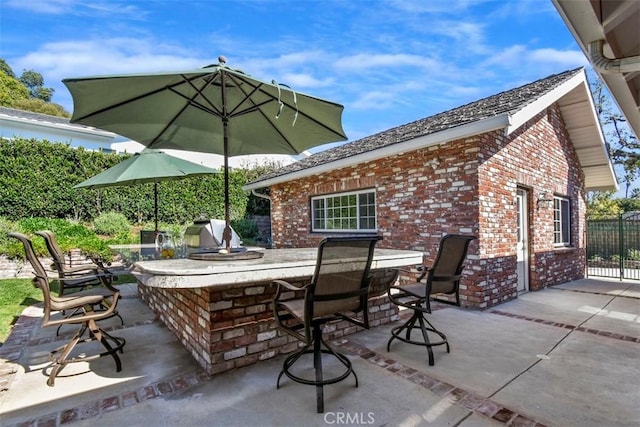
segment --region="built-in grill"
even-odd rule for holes
[[[205,219],[201,220],[196,220],[193,225],[189,226],[186,230],[184,236],[185,244],[188,252],[215,252],[224,247],[223,234],[225,227],[225,221],[217,219]],[[235,250],[242,247],[243,242],[231,226],[232,237],[231,238],[231,247]]]

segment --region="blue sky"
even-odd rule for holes
[[[43,74],[46,86],[55,88],[54,100],[71,112],[73,107],[70,95],[61,82],[63,78],[102,74],[190,69],[214,63],[221,54],[227,57],[229,66],[240,69],[262,80],[286,83],[295,90],[344,104],[344,127],[349,139],[353,140],[406,123],[563,71],[588,64],[551,2],[546,0],[485,1],[463,0],[416,0],[376,1],[372,0],[314,1],[261,0],[257,1],[177,0],[99,1],[59,0],[1,0],[1,54],[18,75],[25,69],[33,69]]]
[[[344,104],[343,124],[349,140],[354,140],[489,96],[553,74],[582,66],[588,66],[588,62],[559,16],[550,0],[255,0],[251,1],[193,0],[0,0],[0,54],[18,75],[25,69],[34,69],[43,75],[46,86],[55,88],[53,100],[72,112],[71,96],[61,82],[63,78],[105,74],[181,70],[217,63],[218,55],[226,55],[229,65],[262,80],[283,82],[298,91]]]

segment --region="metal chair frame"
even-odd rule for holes
[[[27,259],[32,266],[35,276],[33,280],[34,285],[42,290],[44,302],[44,314],[41,327],[57,326],[67,324],[79,325],[79,329],[67,343],[50,352],[49,359],[52,363],[47,382],[48,386],[54,386],[56,377],[65,366],[70,363],[90,361],[108,355],[112,356],[116,364],[116,371],[120,373],[122,366],[121,361],[117,353],[121,353],[126,342],[124,338],[114,337],[103,330],[97,322],[111,317],[115,315],[120,293],[115,287],[112,294],[96,293],[91,290],[74,293],[68,296],[56,296],[52,294],[50,287],[50,281],[44,268],[35,254],[31,240],[23,234],[12,232],[9,236],[20,241],[23,245]],[[92,341],[99,341],[106,351],[96,354],[71,357],[72,352],[77,344]],[[78,314],[55,319],[51,317],[55,312],[77,311]],[[99,311],[94,307],[103,307]],[[88,333],[88,337],[84,336]]]
[[[106,296],[118,291],[112,285],[114,280],[118,278],[104,266],[98,259],[89,264],[83,264],[74,267],[66,264],[64,253],[57,242],[55,235],[52,231],[46,230],[35,231],[35,234],[43,238],[49,253],[52,257],[54,269],[58,272],[58,278],[59,290],[58,294],[61,298],[65,294],[65,289],[75,289],[84,290],[88,287],[103,287],[107,289],[103,290],[94,289],[93,292],[101,292]],[[118,317],[122,325],[124,325],[124,320],[116,310],[112,315]],[[72,311],[68,316],[74,316],[82,312],[79,308]],[[99,305],[93,308],[97,311],[108,309],[108,307],[103,307]],[[63,325],[59,325],[56,334],[58,335]]]
[[[346,356],[332,349],[322,336],[322,328],[326,323],[336,320],[345,320],[363,328],[369,329],[368,312],[368,295],[371,279],[370,270],[375,245],[382,237],[372,236],[370,237],[332,237],[324,239],[319,245],[315,271],[310,283],[300,287],[278,279],[273,282],[277,287],[273,305],[274,317],[279,327],[285,332],[303,342],[304,346],[286,358],[277,379],[277,389],[280,389],[280,381],[283,375],[297,383],[316,386],[316,405],[318,413],[324,413],[324,386],[342,381],[353,374],[357,388],[358,379],[351,362]],[[306,354],[313,354],[314,379],[303,378],[290,370]],[[322,354],[334,356],[345,368],[343,372],[331,378],[324,378]],[[357,249],[359,253],[356,261],[345,258],[339,259],[331,257],[331,250],[337,247]],[[291,295],[291,291],[304,291],[304,298],[285,299],[284,294]],[[352,262],[353,269],[347,271],[333,270],[331,265],[348,265]],[[362,313],[362,320],[344,313]],[[337,284],[345,284],[346,290],[338,290]]]
[[[392,328],[390,337],[387,343],[387,349],[389,353],[391,344],[396,339],[411,344],[427,347],[429,365],[433,366],[435,362],[432,347],[446,345],[447,354],[451,352],[447,336],[441,331],[435,328],[425,315],[431,313],[431,300],[458,306],[460,306],[459,285],[464,267],[464,263],[470,242],[477,238],[474,236],[449,234],[443,237],[440,242],[437,257],[431,267],[421,267],[422,271],[415,284],[405,285],[394,285],[389,287],[388,296],[393,304],[413,310],[411,317],[402,325]],[[455,302],[433,296],[440,294],[455,295]],[[413,330],[419,330],[422,340],[412,339]],[[430,338],[430,334],[437,337],[435,341]]]

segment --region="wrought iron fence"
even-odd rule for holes
[[[620,217],[616,219],[592,220],[587,220],[587,274],[591,276],[597,276],[633,279],[640,280],[640,219],[624,219]]]

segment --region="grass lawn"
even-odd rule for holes
[[[43,300],[42,293],[39,288],[34,287],[32,280],[26,278],[24,279],[6,279],[0,280],[0,345],[5,342],[11,331],[13,325],[24,309]],[[135,282],[135,276],[124,275],[119,277],[115,284]],[[54,280],[51,284],[51,291],[57,296],[58,290],[58,284]]]
[[[22,312],[25,308],[43,300],[42,293],[39,288],[34,287],[32,279],[6,279],[0,280],[0,343],[4,343],[11,331],[13,325]],[[54,292],[57,292],[57,284],[54,283],[55,288]]]

